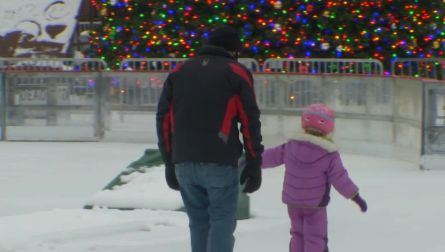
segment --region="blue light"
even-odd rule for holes
[[[315,42],[310,40],[306,40],[308,41],[303,42],[303,45],[310,47],[311,47],[315,46]]]

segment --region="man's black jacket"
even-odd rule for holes
[[[236,166],[243,149],[243,145],[246,151],[246,161],[260,165],[263,148],[261,135],[260,112],[256,102],[252,75],[244,66],[238,63],[234,57],[221,47],[207,46],[200,50],[197,56],[177,66],[167,77],[161,94],[156,117],[157,122],[158,145],[165,163],[170,164],[185,162],[195,162],[225,164]],[[243,139],[242,144],[240,140],[239,129],[240,123]]]

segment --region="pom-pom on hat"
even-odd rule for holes
[[[227,26],[222,26],[211,31],[209,35],[208,44],[211,45],[221,47],[229,51],[239,52],[241,50],[242,46],[240,39],[240,33],[235,29],[231,27]]]

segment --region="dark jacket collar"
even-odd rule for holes
[[[198,55],[212,55],[226,57],[231,59],[236,60],[236,58],[226,50],[223,48],[215,46],[207,45],[206,45],[198,51]]]

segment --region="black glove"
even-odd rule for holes
[[[259,189],[261,185],[262,179],[261,170],[260,165],[251,164],[247,163],[242,172],[241,171],[240,184],[245,184],[243,191],[245,193],[251,193]]]
[[[362,212],[366,212],[367,210],[367,205],[366,201],[363,198],[362,199],[358,193],[357,195],[355,195],[352,199],[360,208]]]
[[[166,181],[169,187],[174,190],[179,190],[180,187],[175,173],[175,168],[174,164],[165,164],[165,173]]]

